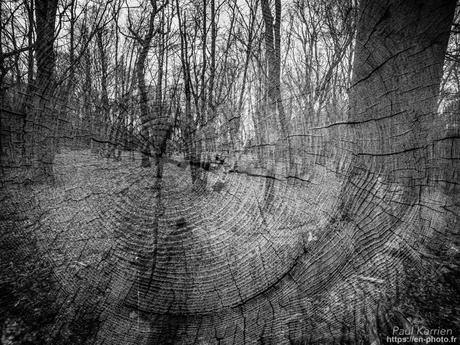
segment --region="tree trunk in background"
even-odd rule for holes
[[[208,106],[209,110],[207,119],[207,124],[209,128],[207,132],[208,138],[206,146],[207,146],[206,150],[209,154],[209,152],[216,152],[216,132],[215,123],[214,119],[216,115],[216,106],[214,96],[215,92],[216,62],[216,46],[217,30],[216,15],[215,0],[211,0],[210,8],[211,14],[211,37],[210,48],[211,52],[210,57],[210,71],[208,93]]]
[[[1,110],[0,117],[0,133],[2,137],[5,135],[4,130],[3,110],[6,106],[5,101],[6,85],[5,87],[4,79],[6,72],[5,63],[3,53],[3,35],[0,29],[0,112]],[[0,176],[4,175],[4,167],[6,160],[6,153],[7,155],[6,149],[4,149],[3,141],[0,137]],[[3,15],[3,9],[0,3],[0,19]]]
[[[105,142],[105,144],[91,142],[95,145],[99,148],[95,150],[100,151],[101,145],[105,146],[104,153],[107,157],[114,155],[114,149],[112,143],[110,142],[112,138],[112,133],[114,126],[111,122],[110,115],[110,109],[108,93],[108,86],[107,82],[108,76],[108,70],[107,55],[105,47],[103,28],[98,28],[96,36],[98,49],[99,51],[101,67],[101,98],[102,114],[97,114],[97,118],[93,119],[94,125],[98,127],[97,131],[100,132],[96,134],[96,130],[91,129],[90,136],[98,135],[97,136],[99,140]],[[86,115],[90,117],[90,114]]]
[[[33,110],[38,113],[34,121],[38,121],[37,135],[37,139],[34,143],[37,154],[37,159],[36,166],[34,170],[34,180],[48,180],[54,178],[53,173],[54,150],[52,137],[56,134],[52,132],[54,118],[52,109],[48,110],[54,90],[55,51],[54,52],[55,29],[55,24],[58,0],[38,0],[35,4],[36,28],[36,56],[37,72],[36,83],[38,99],[37,108]]]
[[[156,82],[155,99],[154,110],[155,118],[153,132],[153,140],[155,155],[155,160],[157,167],[157,172],[162,171],[162,164],[161,157],[164,155],[166,146],[167,136],[170,124],[170,120],[165,108],[164,109],[163,94],[164,69],[165,55],[165,44],[164,23],[165,17],[163,8],[162,13],[162,17],[158,29],[161,33],[157,40],[159,49],[158,54],[158,76]]]
[[[266,74],[264,79],[265,81],[265,87],[263,99],[262,112],[261,116],[266,123],[265,124],[266,132],[261,134],[264,138],[262,144],[273,144],[278,141],[279,136],[283,137],[285,133],[278,126],[277,105],[276,101],[277,97],[277,89],[279,89],[279,62],[275,44],[274,31],[274,18],[270,8],[270,4],[268,0],[261,0],[261,6],[264,23],[265,55],[265,68]],[[262,159],[266,160],[267,156]]]
[[[55,24],[58,0],[38,0],[35,7],[36,25],[36,46],[37,44],[36,52],[37,74],[37,85],[40,89],[40,91],[48,95],[52,93],[52,82],[54,77],[55,61],[54,41],[55,29]]]
[[[61,98],[63,103],[60,108],[58,123],[58,127],[61,119],[66,123],[70,123],[75,112],[69,111],[68,106],[72,98],[75,88],[77,81],[75,77],[76,67],[77,64],[75,51],[76,45],[75,40],[76,8],[76,0],[71,0],[69,8],[70,13],[69,24],[70,28],[69,29],[70,38],[69,39],[69,63],[68,70],[69,68],[68,78],[65,85],[60,92],[62,96]],[[64,144],[65,142],[58,134],[56,139],[57,143],[57,149],[59,149],[61,143]],[[61,128],[57,128],[57,133],[64,133]]]
[[[150,156],[150,138],[149,129],[151,116],[150,111],[148,104],[147,91],[145,83],[144,74],[144,66],[147,53],[143,48],[139,55],[137,63],[137,79],[139,92],[141,115],[141,128],[142,150],[142,161],[141,163],[142,167],[151,167]]]
[[[84,79],[83,83],[84,87],[83,94],[83,112],[81,121],[80,132],[83,133],[80,145],[84,148],[90,147],[92,152],[95,153],[100,149],[101,144],[92,140],[93,130],[104,126],[103,122],[100,116],[104,117],[106,109],[103,104],[104,100],[102,100],[102,106],[98,107],[101,111],[97,116],[93,116],[92,111],[92,86],[91,63],[91,59],[90,52],[83,47],[81,48],[86,50],[82,51],[83,57]],[[82,29],[82,36],[84,41],[88,42],[88,29],[85,25]],[[100,137],[98,137],[99,141]]]
[[[248,75],[248,71],[251,60],[251,55],[253,50],[254,32],[254,28],[256,20],[255,15],[257,11],[258,2],[256,2],[256,7],[252,13],[250,17],[247,47],[245,54],[245,60],[243,72],[242,81],[241,91],[238,99],[237,112],[236,116],[230,119],[230,127],[231,139],[233,143],[233,149],[235,150],[239,149],[241,145],[240,146],[238,135],[240,128],[241,121],[241,117],[243,113],[243,104],[245,96],[246,88],[246,84]]]
[[[182,16],[178,0],[176,0],[176,8],[178,13],[179,29],[180,35],[181,57],[184,89],[185,103],[185,119],[183,129],[184,146],[185,158],[189,163],[192,182],[194,184],[199,178],[199,157],[197,157],[196,142],[195,143],[196,127],[194,119],[193,120],[192,107],[191,72],[188,48],[188,43],[186,29],[187,18]]]
[[[268,0],[261,1],[265,32],[266,64],[267,71],[264,103],[266,111],[265,118],[267,118],[268,136],[268,143],[276,144],[274,157],[277,162],[281,156],[285,155],[289,156],[288,164],[292,165],[291,159],[289,133],[288,124],[281,94],[281,83],[280,79],[281,67],[281,0],[275,0],[275,17],[273,17]]]
[[[25,98],[22,105],[23,118],[22,133],[22,148],[21,152],[23,160],[26,164],[30,163],[33,154],[31,146],[33,142],[32,133],[27,133],[28,119],[27,114],[32,111],[32,101],[34,89],[34,50],[32,49],[28,51],[27,62],[27,86]],[[29,47],[33,44],[34,28],[34,14],[35,10],[34,5],[34,1],[24,1],[27,10],[28,26],[27,38]]]
[[[145,37],[140,39],[140,50],[136,64],[137,78],[139,94],[141,115],[140,121],[141,123],[141,138],[143,142],[142,145],[142,158],[141,167],[151,167],[150,156],[150,130],[152,118],[148,103],[148,93],[145,82],[145,64],[154,32],[154,18],[156,14],[156,11],[152,10],[149,20],[148,32]]]

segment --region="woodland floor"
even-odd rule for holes
[[[138,259],[147,256],[152,247],[152,226],[156,225],[155,169],[140,168],[140,156],[133,163],[126,152],[120,162],[101,158],[86,151],[64,151],[55,158],[56,183],[52,186],[35,184],[25,185],[10,185],[2,189],[1,248],[0,308],[4,313],[0,320],[3,325],[2,344],[70,343],[99,342],[116,323],[118,334],[131,333],[140,340],[150,329],[149,322],[136,310],[122,305],[139,277]],[[335,174],[320,166],[290,183],[275,176],[270,183],[248,162],[239,174],[220,168],[210,172],[206,188],[198,191],[192,189],[189,169],[170,161],[165,163],[162,193],[164,212],[159,221],[157,261],[152,288],[158,298],[138,297],[136,302],[139,310],[198,313],[231,307],[237,300],[242,302],[271,287],[301,255],[327,245],[336,246],[345,252],[353,245],[346,226],[334,219],[342,180]],[[459,329],[458,248],[454,238],[448,255],[435,255],[419,267],[401,265],[395,268],[406,272],[409,283],[400,275],[402,290],[395,310],[404,310],[413,322],[427,325],[439,321],[446,327]],[[345,287],[365,284],[372,294],[384,293],[387,274],[380,271],[393,263],[391,254],[379,253],[371,260],[343,278],[339,272],[338,277],[347,282],[341,288],[338,284],[326,298],[330,306]],[[399,235],[385,242],[389,253],[405,237]],[[18,342],[9,342],[5,328],[14,329]],[[335,225],[334,235],[321,230]],[[184,296],[175,296],[171,292],[185,290]],[[396,193],[397,186],[385,189]]]

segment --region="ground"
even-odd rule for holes
[[[55,184],[9,184],[2,189],[2,249],[2,301],[2,344],[37,343],[85,343],[109,344],[187,342],[192,338],[198,345],[231,339],[236,343],[285,343],[299,341],[309,334],[311,343],[329,337],[340,339],[379,339],[389,332],[389,325],[402,323],[401,316],[411,323],[435,327],[433,320],[445,320],[444,326],[459,329],[455,290],[458,286],[458,242],[439,241],[447,246],[444,257],[423,248],[439,248],[424,243],[436,239],[433,229],[444,228],[434,223],[447,221],[439,215],[441,209],[452,207],[452,200],[440,192],[430,192],[422,203],[401,209],[403,189],[371,174],[357,175],[355,187],[364,189],[368,204],[358,209],[347,209],[344,178],[319,165],[295,179],[284,178],[282,165],[272,167],[269,179],[253,164],[250,156],[243,157],[237,172],[221,167],[209,172],[206,187],[197,190],[191,184],[189,167],[177,163],[178,157],[166,160],[160,197],[155,186],[155,169],[140,168],[140,156],[133,162],[126,152],[120,162],[102,158],[87,151],[64,151],[55,157]],[[437,297],[439,308],[429,308],[422,302]],[[20,342],[7,342],[9,333],[16,334]],[[387,223],[388,213],[395,219]],[[378,224],[369,230],[368,223]]]

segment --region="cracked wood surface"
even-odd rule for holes
[[[5,289],[11,281],[50,279],[49,287],[34,287],[35,291],[49,290],[50,300],[34,307],[44,309],[52,304],[49,343],[125,344],[323,344],[339,343],[380,344],[379,336],[397,321],[411,285],[409,272],[411,268],[426,279],[434,270],[436,276],[448,268],[434,252],[442,252],[458,274],[459,170],[458,131],[452,134],[437,116],[435,105],[441,67],[454,1],[365,1],[361,3],[362,18],[358,30],[354,78],[347,120],[315,128],[297,135],[315,137],[314,145],[298,148],[294,134],[292,140],[299,157],[314,156],[309,165],[292,172],[284,161],[269,162],[261,169],[253,152],[241,154],[237,169],[218,168],[207,172],[207,183],[199,189],[192,187],[189,168],[174,159],[164,160],[160,199],[155,169],[140,168],[140,153],[133,164],[125,151],[121,161],[102,159],[88,150],[64,150],[55,156],[54,171],[57,179],[53,185],[26,183],[13,173],[2,177],[1,202],[1,244],[6,250],[1,254],[2,288],[8,296],[15,293]],[[23,263],[34,267],[32,276],[22,277]],[[460,328],[455,306],[451,306],[452,326]],[[446,285],[447,294],[454,295],[456,290]],[[70,338],[73,331],[82,338]]]

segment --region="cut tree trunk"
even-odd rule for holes
[[[434,178],[439,171],[448,171],[450,178],[441,182],[451,186],[459,186],[454,170],[455,150],[447,152],[444,142],[452,145],[458,137],[441,135],[436,120],[436,102],[449,29],[456,1],[433,0],[422,2],[413,0],[381,2],[369,0],[361,2],[361,19],[358,30],[353,86],[350,95],[349,120],[317,131],[329,130],[339,154],[331,159],[345,162],[337,175],[325,172],[318,184],[300,180],[301,191],[276,175],[247,177],[251,182],[228,193],[234,202],[225,203],[225,211],[221,213],[210,206],[202,213],[190,214],[169,227],[156,258],[156,272],[148,271],[134,283],[142,296],[130,304],[133,317],[146,331],[145,341],[154,344],[181,343],[286,344],[383,343],[394,326],[402,327],[408,324],[398,308],[411,296],[404,295],[408,285],[407,270],[416,270],[424,264],[421,258],[431,251],[450,244],[438,235],[454,232],[458,211],[451,196],[443,192],[442,183]],[[295,232],[293,203],[309,214],[310,225],[302,223]],[[250,201],[248,189],[258,183],[265,192],[259,199]],[[129,338],[120,333],[112,339],[127,343]],[[220,240],[206,242],[209,235]]]
[[[58,193],[37,194],[43,206],[33,208],[38,224],[44,224],[39,242],[43,249],[52,249],[56,275],[70,291],[59,321],[75,310],[91,313],[88,301],[97,295],[97,333],[90,342],[98,344],[385,344],[394,334],[394,327],[407,332],[412,320],[416,326],[448,328],[442,316],[450,310],[452,318],[457,317],[455,287],[449,287],[447,280],[434,281],[441,290],[450,292],[450,300],[432,299],[426,302],[439,304],[440,313],[421,313],[422,283],[430,277],[421,269],[434,266],[434,276],[453,277],[458,271],[458,264],[451,276],[444,274],[458,257],[458,248],[452,240],[458,232],[459,215],[458,194],[458,132],[448,132],[436,109],[440,78],[455,1],[447,0],[362,0],[356,42],[353,83],[350,93],[350,107],[347,121],[312,130],[314,136],[328,134],[332,146],[325,166],[315,165],[318,174],[309,181],[294,175],[295,184],[287,183],[287,177],[257,169],[246,172],[210,175],[217,188],[202,195],[190,192],[188,178],[179,179],[180,167],[161,164],[161,156],[156,156],[156,175],[139,176],[139,183],[123,180],[118,172],[108,168],[101,184],[86,194],[86,188],[66,190],[67,198]],[[184,79],[186,121],[192,120],[190,68],[187,64],[185,28],[180,21],[180,6],[177,0]],[[188,161],[196,163],[192,122],[187,122],[183,128]],[[71,218],[67,224],[79,234],[63,229],[63,217]],[[64,202],[72,214],[60,212]],[[28,221],[12,221],[34,229]],[[103,280],[101,266],[106,266],[107,278]],[[437,264],[441,256],[446,258],[446,265]],[[416,272],[416,281],[411,280],[410,272]],[[340,161],[340,169],[330,170]],[[15,209],[11,203],[5,210]]]

